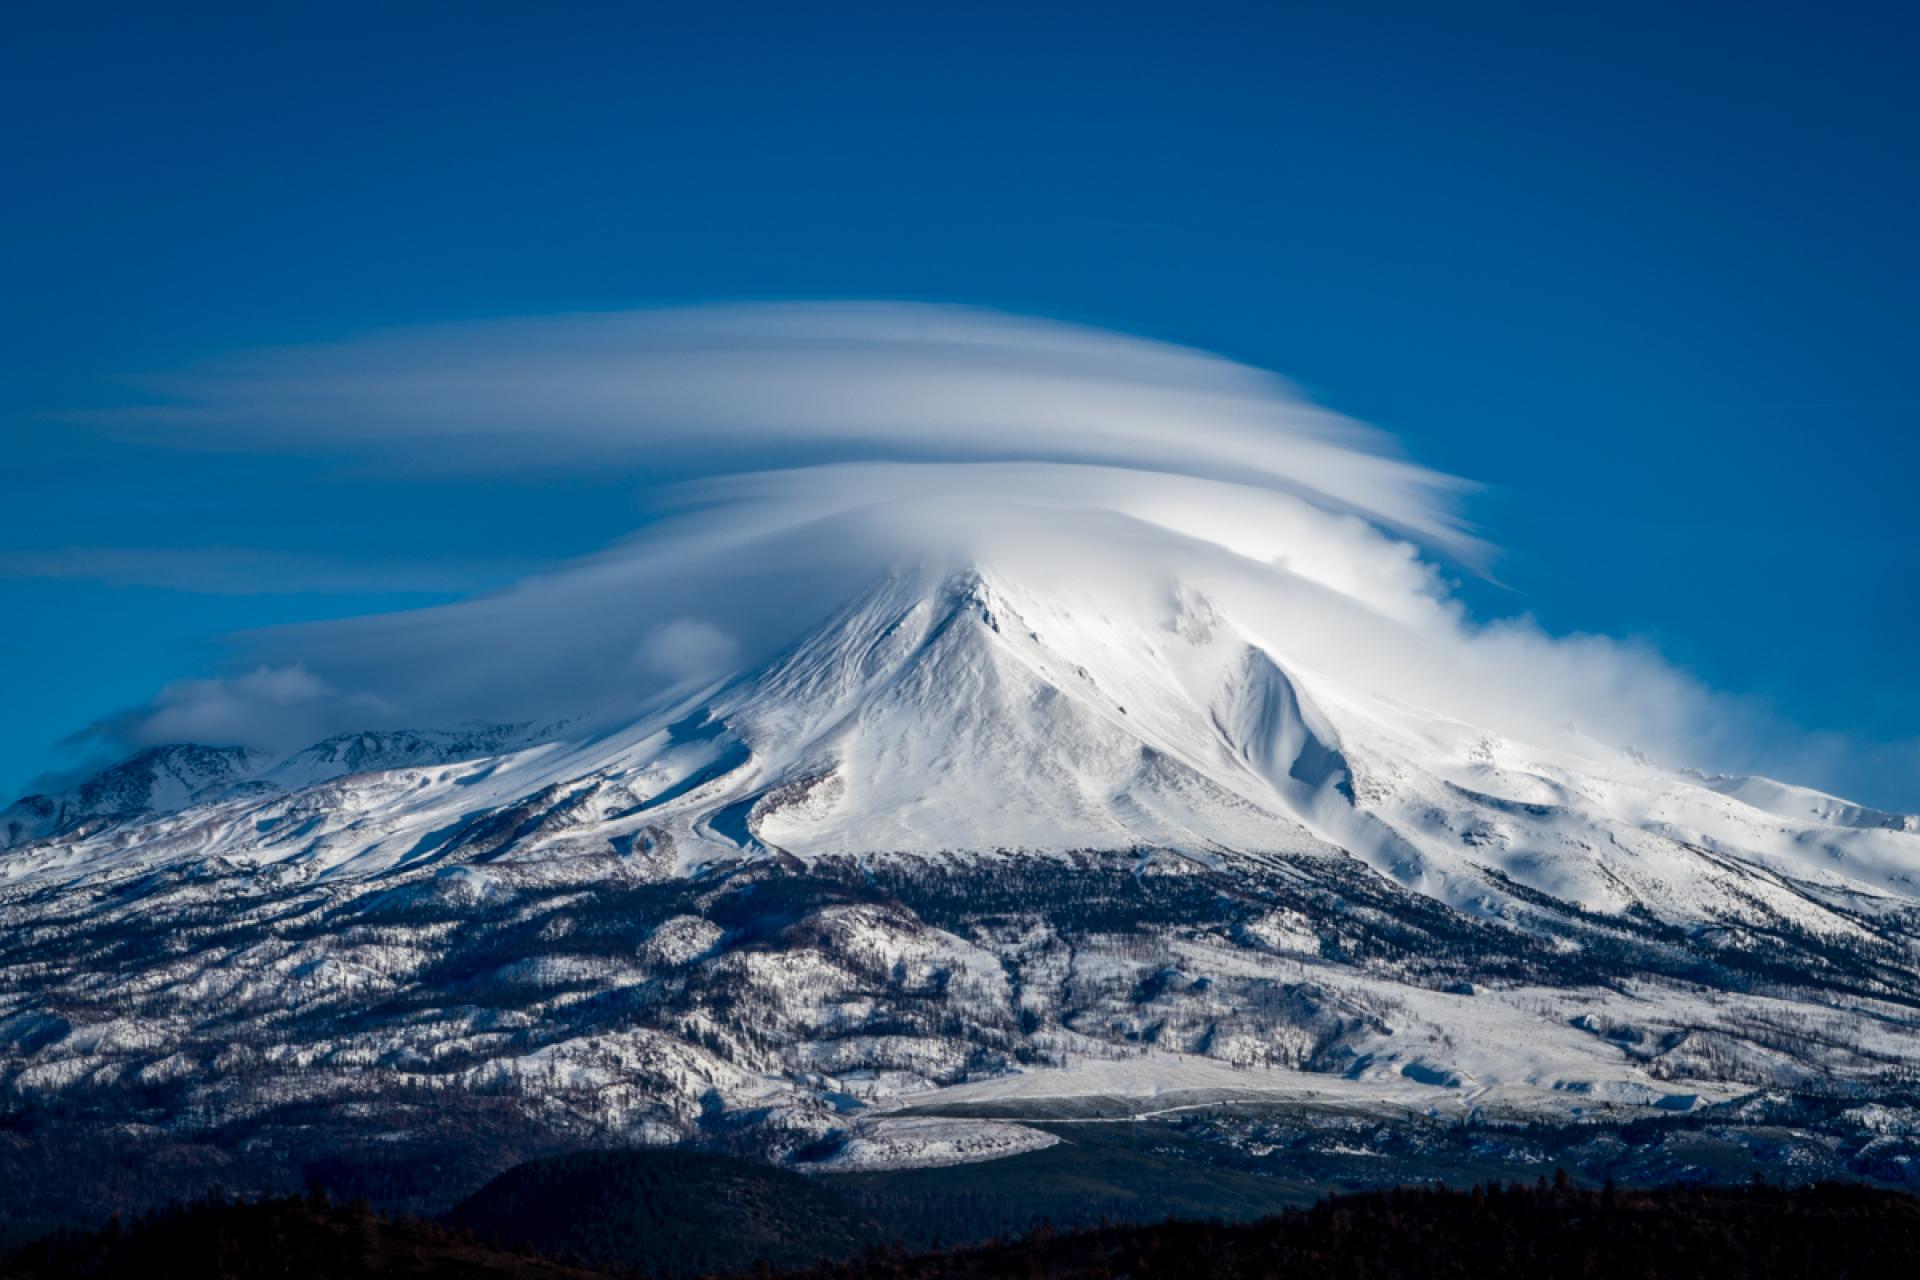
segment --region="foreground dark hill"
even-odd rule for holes
[[[567,1280],[676,1274],[786,1275],[798,1280],[968,1280],[1018,1276],[1049,1280],[1106,1280],[1118,1276],[1227,1280],[1254,1277],[1517,1280],[1545,1277],[1911,1277],[1920,1261],[1920,1201],[1905,1194],[1846,1184],[1615,1192],[1553,1186],[1402,1190],[1332,1198],[1312,1207],[1241,1225],[1187,1221],[1060,1234],[1044,1230],[1009,1244],[915,1254],[876,1242],[829,1260],[797,1270],[736,1263],[744,1246],[773,1221],[763,1216],[732,1229],[718,1204],[701,1204],[715,1192],[750,1215],[777,1214],[793,1225],[824,1206],[803,1192],[787,1204],[759,1205],[755,1198],[774,1184],[728,1186],[727,1171],[690,1169],[684,1185],[619,1186],[665,1212],[689,1211],[700,1225],[667,1223],[656,1238],[641,1229],[627,1243],[656,1239],[673,1253],[619,1269],[487,1243],[464,1226],[382,1218],[361,1207],[340,1208],[315,1197],[240,1204],[206,1202],[100,1232],[56,1236],[0,1260],[0,1275],[12,1280],[167,1280],[219,1276],[228,1280],[497,1277],[507,1280]],[[571,1205],[551,1193],[580,1187],[590,1165],[530,1174],[489,1201],[508,1213],[552,1213],[557,1228],[591,1236],[588,1219],[609,1209],[607,1198]],[[851,1224],[827,1204],[822,1229]]]
[[[764,1164],[685,1151],[641,1152],[584,1152],[531,1162],[510,1169],[456,1207],[449,1221],[497,1244],[648,1271],[679,1274],[746,1269],[758,1261],[789,1267],[853,1255],[893,1234],[846,1198],[808,1178]]]
[[[374,1276],[397,1280],[586,1280],[601,1273],[477,1241],[470,1235],[417,1219],[386,1220],[361,1206],[340,1207],[315,1199],[291,1198],[249,1203],[206,1202],[149,1217],[126,1229],[117,1225],[92,1233],[61,1233],[0,1259],[0,1275],[9,1280],[212,1280],[345,1280]]]
[[[1414,1189],[1332,1198],[1313,1207],[1242,1225],[1176,1222],[1056,1236],[1043,1232],[1011,1244],[907,1258],[870,1256],[848,1264],[820,1266],[803,1274],[810,1280],[968,1280],[1021,1276],[1063,1280],[1106,1280],[1122,1276],[1177,1280],[1309,1280],[1368,1277],[1378,1280],[1536,1280],[1540,1277],[1697,1277],[1730,1280],[1765,1277],[1911,1277],[1920,1266],[1920,1199],[1841,1183],[1798,1188],[1670,1189],[1634,1192],[1590,1191],[1542,1185],[1534,1188]]]

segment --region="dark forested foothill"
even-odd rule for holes
[[[894,1234],[846,1198],[807,1177],[761,1163],[685,1151],[599,1151],[533,1161],[508,1171],[454,1208],[448,1221],[494,1242],[611,1265],[678,1274],[745,1269],[762,1260],[777,1266],[802,1266],[821,1258],[849,1257]]]
[[[1416,1188],[1331,1198],[1311,1207],[1244,1224],[1180,1221],[1062,1233],[1043,1228],[1011,1243],[912,1253],[830,1194],[789,1187],[783,1178],[739,1181],[723,1163],[686,1169],[677,1183],[657,1164],[637,1183],[630,1169],[611,1168],[616,1181],[599,1197],[568,1199],[594,1171],[587,1163],[543,1162],[468,1205],[468,1216],[498,1211],[500,1224],[536,1225],[553,1240],[627,1251],[624,1265],[488,1241],[468,1222],[383,1218],[361,1203],[340,1207],[318,1195],[243,1204],[214,1198],[88,1233],[61,1232],[0,1260],[6,1280],[203,1280],[502,1277],[553,1280],[715,1275],[802,1280],[1108,1280],[1123,1276],[1201,1280],[1345,1278],[1515,1280],[1543,1277],[1910,1277],[1920,1265],[1920,1198],[1849,1184],[1625,1191],[1578,1189],[1567,1179],[1451,1190]],[[797,1268],[772,1261],[817,1245],[819,1260]]]
[[[1049,1280],[1105,1280],[1125,1276],[1163,1280],[1336,1280],[1539,1280],[1543,1277],[1693,1277],[1733,1280],[1755,1277],[1911,1277],[1920,1266],[1920,1201],[1904,1194],[1833,1183],[1800,1188],[1684,1189],[1627,1192],[1575,1190],[1563,1177],[1557,1185],[1488,1187],[1462,1191],[1411,1189],[1332,1198],[1312,1208],[1240,1225],[1180,1222],[1054,1235],[1043,1230],[1015,1243],[912,1257],[876,1256],[805,1272],[807,1280],[975,1280],[1039,1276]]]
[[[0,1275],[9,1280],[316,1280],[346,1280],[375,1276],[393,1280],[582,1280],[597,1274],[575,1265],[480,1242],[472,1234],[429,1221],[380,1217],[363,1202],[338,1207],[317,1196],[233,1204],[214,1199],[161,1211],[125,1225],[117,1218],[97,1232],[59,1232],[0,1260]]]

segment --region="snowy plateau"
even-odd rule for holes
[[[1829,1135],[1900,1175],[1920,1153],[1920,822],[1777,782],[1666,769],[1627,749],[1530,745],[1309,670],[1195,586],[1156,583],[1130,613],[983,566],[886,575],[770,662],[716,679],[617,727],[511,726],[350,734],[286,755],[187,744],[153,748],[66,792],[25,798],[0,815],[0,1079],[14,1102],[151,1130],[272,1134],[279,1125],[398,1136],[457,1099],[486,1099],[574,1142],[692,1142],[830,1171],[993,1159],[1055,1142],[1023,1117],[1163,1114],[1242,1098],[1319,1111],[1348,1151],[1371,1116],[1577,1124],[1590,1117],[1749,1116],[1821,1098]]]

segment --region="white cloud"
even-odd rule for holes
[[[384,332],[331,345],[253,353],[183,375],[145,380],[155,404],[85,416],[92,423],[207,447],[252,448],[285,444],[373,453],[437,472],[643,464],[651,474],[703,475],[837,458],[1091,462],[1247,482],[1307,494],[1464,551],[1472,544],[1441,499],[1461,484],[1398,457],[1390,437],[1307,402],[1275,375],[1190,349],[1074,326],[957,307],[865,303],[760,305],[563,316]]]
[[[299,664],[280,667],[263,666],[233,677],[180,680],[164,687],[149,706],[115,719],[112,734],[134,746],[185,742],[213,745],[245,745],[291,751],[349,727],[385,722],[392,715],[390,705],[368,694],[346,696]]]
[[[737,660],[739,645],[731,636],[711,623],[696,618],[682,617],[656,627],[644,637],[635,653],[635,664],[644,673],[673,684],[687,683],[725,673]]]
[[[44,550],[0,551],[0,578],[30,578],[94,582],[214,595],[313,594],[374,594],[472,591],[478,586],[510,580],[525,570],[525,564],[449,557],[370,562],[364,557],[240,547],[73,547]]]

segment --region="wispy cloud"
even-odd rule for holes
[[[527,572],[530,562],[519,560],[476,560],[452,557],[395,560],[306,552],[240,547],[73,547],[56,549],[0,551],[0,578],[84,581],[119,587],[146,587],[209,595],[298,595],[465,594],[507,582]]]
[[[761,305],[563,316],[384,332],[331,345],[251,353],[182,374],[141,380],[153,403],[76,417],[92,425],[199,448],[345,450],[447,474],[489,469],[643,467],[649,476],[681,478],[836,459],[1086,462],[1260,484],[1361,513],[1465,554],[1475,548],[1449,499],[1467,485],[1405,460],[1390,436],[1309,403],[1276,375],[1186,348],[1076,326],[955,307],[870,303]]]

